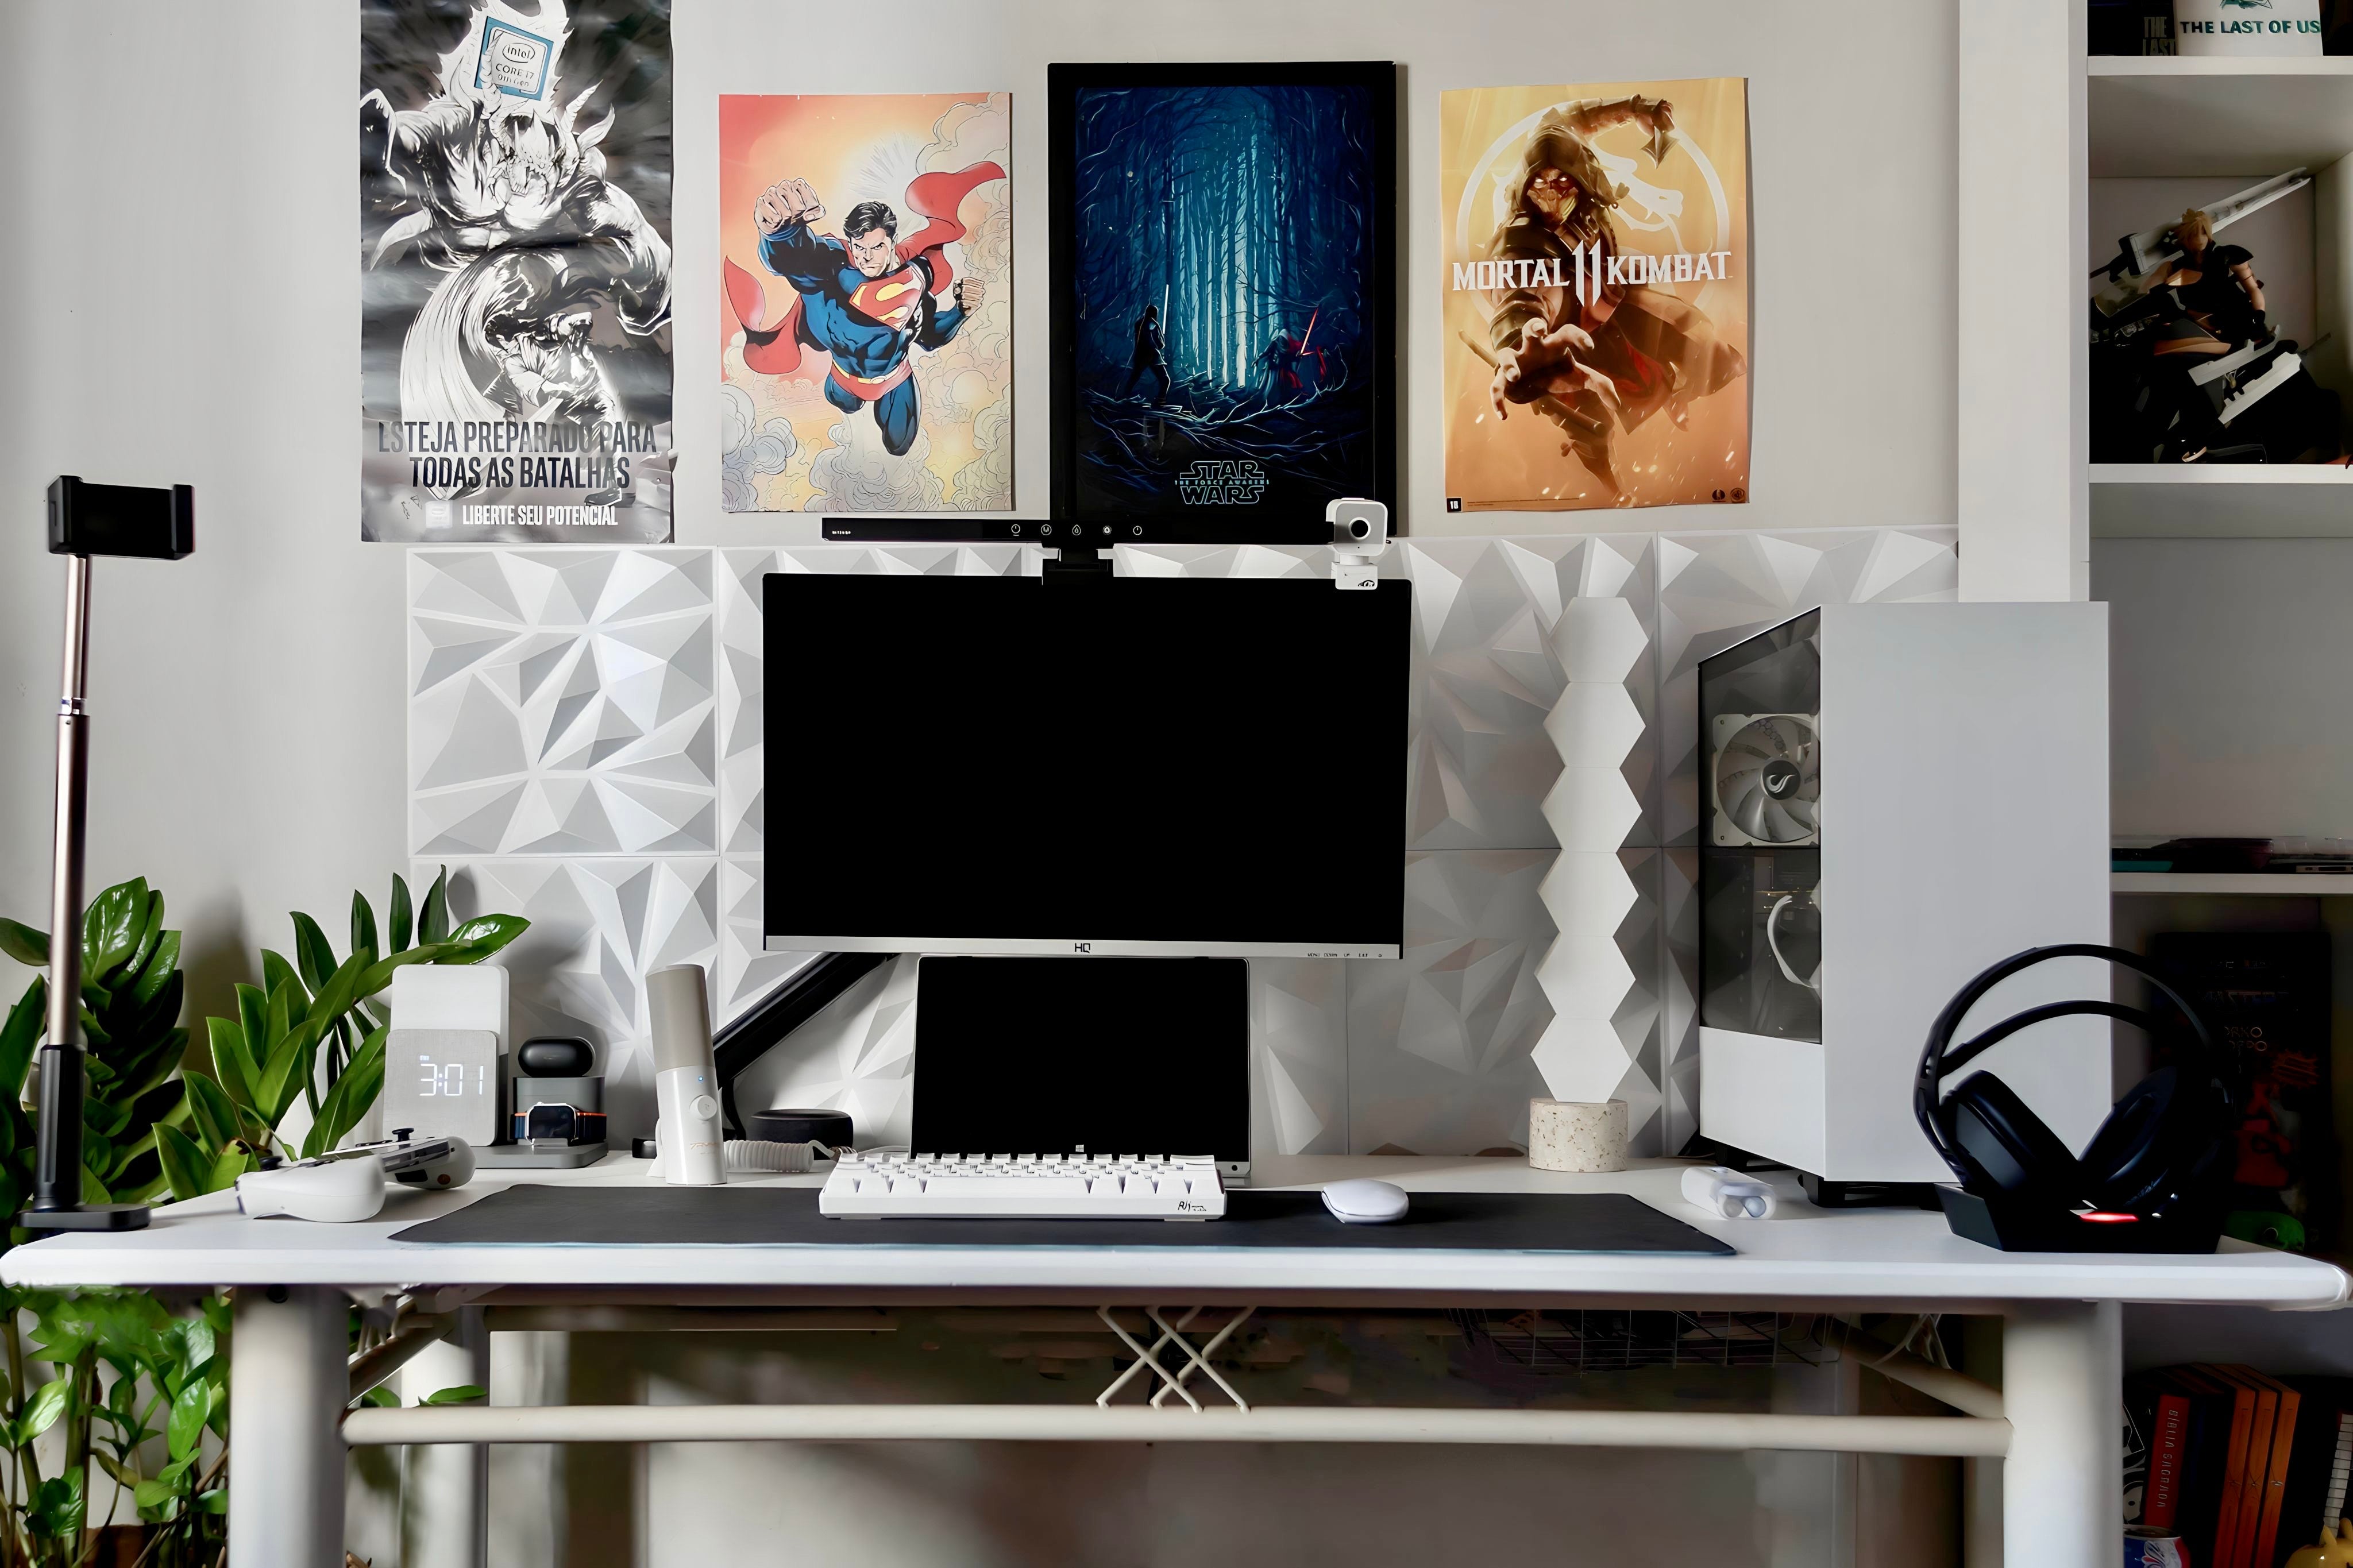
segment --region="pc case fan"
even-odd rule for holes
[[[1819,843],[1820,758],[1817,718],[1793,713],[1748,714],[1725,713],[1715,716],[1712,786],[1715,795],[1714,843],[1740,846],[1808,846]]]

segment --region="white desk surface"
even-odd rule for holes
[[[1415,1191],[1624,1191],[1737,1248],[1737,1257],[1331,1248],[965,1247],[872,1245],[890,1222],[860,1226],[860,1246],[721,1246],[437,1245],[395,1243],[392,1234],[512,1184],[651,1184],[652,1163],[617,1154],[586,1171],[501,1173],[444,1194],[394,1193],[375,1221],[341,1226],[159,1208],[149,1229],[113,1236],[64,1235],[17,1247],[0,1259],[0,1278],[10,1285],[502,1287],[688,1300],[698,1296],[855,1299],[856,1293],[1104,1293],[1106,1299],[1390,1297],[1434,1301],[1493,1296],[1522,1302],[1791,1304],[1942,1308],[2039,1300],[2112,1300],[2323,1309],[2347,1302],[2353,1280],[2331,1264],[2229,1241],[2211,1256],[2004,1255],[1951,1235],[1941,1215],[1912,1210],[1820,1211],[1805,1203],[1791,1177],[1776,1177],[1784,1203],[1774,1219],[1724,1221],[1683,1202],[1677,1185],[1684,1162],[1642,1161],[1622,1174],[1571,1175],[1533,1171],[1516,1160],[1434,1157],[1303,1157],[1258,1162],[1255,1187],[1307,1187],[1349,1176],[1377,1176]],[[813,1176],[738,1178],[748,1184],[818,1185]]]

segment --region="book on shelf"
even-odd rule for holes
[[[2353,1379],[2330,1376],[2290,1376],[2284,1380],[2301,1394],[2302,1406],[2283,1494],[2279,1530],[2271,1568],[2279,1568],[2295,1551],[2335,1535],[2337,1521],[2346,1517],[2353,1500],[2348,1495],[2348,1481],[2353,1481]]]
[[[2126,1379],[2124,1428],[2124,1522],[2159,1531],[2174,1530],[2178,1519],[2190,1409],[2189,1396],[2149,1373]]]

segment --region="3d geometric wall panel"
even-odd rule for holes
[[[1526,1144],[1526,1101],[1547,1091],[1532,1053],[1552,1014],[1537,981],[1536,963],[1554,934],[1537,891],[1555,854],[1549,847],[1519,849],[1412,851],[1407,856],[1405,954],[1400,962],[1351,961],[1346,965],[1350,1146],[1356,1152],[1471,1152]]]
[[[419,855],[709,853],[717,847],[716,682],[711,552],[700,550],[582,548],[525,551],[423,550],[410,554],[409,681],[410,849]]]
[[[1563,689],[1563,675],[1547,642],[1567,605],[1602,599],[1621,606],[1619,620],[1632,635],[1632,656],[1615,679],[1637,721],[1636,731],[1609,764],[1623,775],[1622,796],[1636,807],[1604,849],[1641,841],[1656,748],[1647,741],[1653,700],[1648,631],[1653,613],[1649,535],[1406,541],[1385,559],[1384,574],[1407,575],[1414,584],[1417,641],[1408,844],[1412,848],[1515,848],[1546,847],[1555,842],[1543,804],[1559,771],[1559,757],[1544,727]]]

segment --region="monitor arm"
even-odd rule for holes
[[[734,1080],[776,1046],[847,992],[856,982],[897,955],[892,954],[827,952],[802,966],[749,1009],[719,1030],[713,1040],[713,1062],[720,1087],[723,1121],[729,1134],[737,1137],[746,1136],[746,1125],[736,1108]]]

